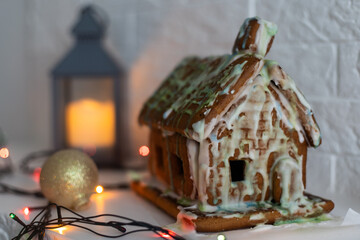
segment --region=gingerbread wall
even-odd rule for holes
[[[188,152],[187,142],[187,138],[176,133],[172,133],[168,135],[164,134],[164,132],[158,129],[151,129],[149,144],[151,153],[149,157],[148,168],[153,176],[163,183],[166,188],[175,192],[180,196],[195,199],[196,195],[196,190],[193,183],[193,177],[190,168],[189,154],[194,154]]]

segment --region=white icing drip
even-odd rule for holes
[[[223,215],[225,216],[221,216],[226,219],[233,218],[240,218],[244,216],[244,214],[237,213],[231,214],[226,213],[226,214]]]
[[[193,184],[193,190],[190,197],[193,199],[195,198],[196,190],[198,187],[199,183],[199,179],[197,168],[198,170],[197,164],[198,166],[198,161],[199,145],[200,144],[195,141],[190,139],[187,139],[186,143],[188,154],[189,163],[190,173],[191,178],[192,176]]]
[[[271,39],[277,32],[277,28],[276,24],[258,18],[258,22],[260,25],[256,35],[255,43],[257,47],[257,51],[256,52],[261,55],[264,56],[266,55],[267,49]]]
[[[204,119],[202,119],[192,125],[192,130],[190,129],[188,135],[189,133],[189,137],[199,142],[203,141],[204,139],[208,137],[216,125],[224,114],[228,111],[231,106],[238,98],[239,97],[235,97],[231,103],[219,114],[208,122],[204,127],[204,131],[203,132],[199,132],[202,128],[201,124],[205,124]],[[236,83],[237,79],[241,76],[243,69],[244,64],[245,65],[246,61],[245,61],[241,64],[236,66],[233,70],[228,77],[230,77],[228,78],[234,77],[234,81],[229,85],[233,86]],[[258,65],[254,67],[254,72],[253,76],[250,77],[250,79],[255,77],[263,66],[264,62],[260,61]],[[234,57],[234,60],[238,59],[239,57],[244,56],[240,54],[236,56],[238,57]],[[242,93],[242,89],[241,91],[238,91],[237,96],[238,96]]]
[[[292,78],[285,73],[279,66],[277,62],[269,60],[265,60],[265,66],[269,69],[270,75],[270,79],[279,87],[283,90],[289,90],[297,98],[304,109],[301,110],[306,114],[307,122],[303,122],[304,127],[308,129],[312,140],[315,147],[319,146],[321,141],[321,134],[319,129],[317,125],[312,118],[313,117],[313,113],[310,105],[307,101],[304,96],[296,86]]]
[[[171,108],[169,109],[168,110],[164,112],[163,117],[163,119],[167,119],[169,115],[170,115],[173,110]]]
[[[290,203],[303,198],[303,194],[304,188],[302,181],[302,175],[299,164],[293,159],[289,157],[278,158],[273,167],[272,172],[277,172],[281,179],[280,185],[282,189],[281,202],[282,206],[286,207]]]
[[[193,139],[198,140],[203,139],[205,123],[205,119],[203,119],[197,122],[192,125],[192,128],[197,137]]]
[[[263,213],[256,213],[258,214],[254,214],[250,216],[249,220],[252,221],[264,219],[265,217]]]
[[[277,32],[277,25],[268,21],[262,19],[258,17],[254,17],[256,18],[248,18],[246,19],[241,27],[240,31],[238,35],[237,40],[239,40],[244,37],[243,42],[242,40],[242,45],[239,50],[238,47],[234,50],[244,53],[255,53],[263,57],[265,56],[268,48],[268,46],[272,38]],[[257,23],[259,24],[259,28],[256,32],[255,40],[253,44],[252,44],[247,48],[245,48],[249,37],[250,37],[250,32],[248,28],[250,20],[254,20],[252,19],[256,19]]]
[[[208,143],[205,141],[200,141],[199,146],[199,151],[198,158],[197,169],[196,169],[198,174],[197,181],[198,196],[200,201],[202,202],[206,202],[207,198],[206,187],[207,184],[203,184],[209,176],[208,171],[209,164],[209,160]],[[205,119],[203,119],[193,124],[192,127],[197,134],[200,139],[203,139],[205,128]]]
[[[239,201],[242,201],[246,195],[253,196],[261,195],[261,201],[265,200],[267,188],[271,189],[271,177],[272,173],[267,174],[267,161],[271,152],[276,152],[286,154],[291,150],[294,154],[296,158],[296,165],[300,175],[302,171],[302,157],[297,154],[297,148],[294,142],[287,137],[280,126],[280,120],[289,128],[297,131],[301,141],[301,138],[303,129],[287,99],[279,92],[277,92],[280,98],[280,104],[275,98],[268,89],[269,80],[265,78],[268,76],[263,74],[257,77],[252,81],[247,82],[237,100],[244,99],[238,106],[229,110],[220,119],[216,120],[217,125],[205,140],[200,142],[199,157],[199,199],[203,210],[209,210],[214,208],[207,203],[208,198],[207,191],[211,193],[215,199],[214,204],[221,200],[221,202],[218,207],[227,209],[239,206]],[[231,182],[229,174],[230,170],[228,159],[235,154],[236,149],[240,150],[237,159],[248,158],[252,159],[247,165],[245,172],[245,180],[237,183]],[[212,122],[205,126],[201,121],[193,125],[193,129],[199,133],[199,136],[208,136],[202,132],[203,128],[208,129]],[[222,133],[226,129],[234,131],[228,136],[218,139],[217,135]],[[298,187],[296,192],[292,193],[294,197],[302,195],[303,187]],[[275,110],[277,118],[274,126],[272,126],[272,111]],[[258,172],[263,180],[263,185],[261,188],[257,183]],[[209,146],[212,154],[213,166],[209,166]],[[303,186],[301,176],[298,184]],[[259,130],[263,131],[262,136],[259,136]],[[247,148],[249,152],[244,151],[247,144]],[[217,167],[222,163],[224,167]],[[215,195],[220,191],[220,196]],[[221,148],[219,151],[219,144],[221,144]],[[259,125],[260,121],[264,122]],[[284,182],[283,186],[287,186]]]
[[[296,110],[290,104],[287,98],[275,87],[273,89],[276,91],[279,96],[281,104],[284,106],[287,111],[287,114],[281,114],[281,119],[290,129],[293,128],[300,134],[297,135],[301,136],[299,139],[301,143],[302,141],[303,143],[304,139],[302,136],[301,132],[303,132],[303,128],[299,120]]]

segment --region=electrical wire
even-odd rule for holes
[[[17,188],[3,183],[0,183],[0,193],[10,193],[18,195],[27,195],[34,196],[38,198],[44,198],[43,194],[39,191],[29,191]]]
[[[31,168],[30,165],[32,162],[42,160],[40,159],[46,160],[44,159],[50,156],[56,152],[56,150],[52,149],[50,150],[44,150],[33,152],[24,157],[21,161],[20,167],[23,172],[28,173],[33,173],[35,170],[35,168]]]
[[[163,239],[167,239],[184,240],[184,238],[171,231],[161,227],[153,225],[147,222],[139,221],[126,217],[114,214],[103,214],[87,217],[86,217],[67,208],[50,202],[46,207],[34,207],[29,209],[36,210],[40,210],[40,211],[31,222],[27,225],[22,222],[14,214],[11,216],[15,216],[14,220],[18,221],[23,227],[17,236],[11,240],[19,240],[27,234],[31,234],[26,238],[30,240],[36,237],[40,240],[44,239],[45,231],[49,229],[54,229],[66,226],[70,226],[83,229],[99,236],[110,238],[119,238],[127,235],[145,231],[149,231],[153,232]],[[121,232],[120,234],[112,235],[105,234],[85,226],[83,225],[98,226],[102,226],[116,229]],[[57,212],[57,218],[50,219],[51,215],[51,208],[56,206]],[[96,220],[103,217],[115,219],[118,221],[102,221]],[[128,231],[126,230],[125,226],[139,227],[139,229]],[[65,211],[73,215],[70,217],[62,217],[63,211]],[[170,237],[165,238],[162,234],[166,234]]]

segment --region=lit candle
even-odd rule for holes
[[[82,99],[77,101],[76,101],[69,104],[66,109],[66,131],[68,144],[73,147],[87,147],[91,146],[100,147],[111,147],[115,140],[115,111],[113,102],[110,101],[102,102],[90,99]]]

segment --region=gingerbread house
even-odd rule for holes
[[[172,192],[178,203],[183,200],[196,202],[196,207],[189,211],[198,216],[206,216],[221,212],[225,214],[237,212],[254,214],[254,210],[248,211],[248,207],[255,203],[270,203],[272,211],[276,205],[289,210],[288,216],[311,216],[330,211],[333,207],[332,202],[326,200],[310,201],[311,197],[305,195],[307,148],[320,146],[321,136],[311,107],[293,81],[275,61],[266,60],[265,56],[270,49],[277,30],[276,25],[256,17],[247,19],[242,26],[236,40],[231,54],[204,58],[194,57],[185,58],[165,80],[144,105],[139,118],[140,123],[148,125],[151,129],[150,140],[150,154],[148,168],[151,173],[168,191]],[[251,216],[247,216],[247,224],[231,228],[255,225],[258,221],[251,223]],[[264,222],[270,222],[269,217],[264,215]],[[186,214],[186,205],[180,211]],[[226,220],[230,217],[215,215]],[[223,226],[217,230],[230,229]]]

